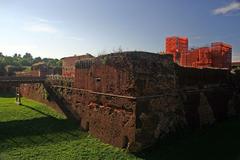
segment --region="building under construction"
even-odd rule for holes
[[[214,68],[224,68],[229,69],[231,68],[232,54],[232,46],[223,42],[215,42],[210,44],[212,45],[205,47],[201,47],[189,50],[188,47],[188,38],[186,37],[167,37],[166,40],[166,53],[171,55],[172,53],[174,62],[178,63],[179,65],[187,67],[202,68],[207,68],[205,67]]]

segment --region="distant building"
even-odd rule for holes
[[[33,64],[30,70],[20,71],[21,72],[16,72],[16,76],[19,77],[44,77],[49,74],[51,74],[51,73],[46,63],[44,62],[40,62]]]
[[[166,53],[172,54],[173,55],[173,59],[175,61],[173,62],[180,63],[181,54],[186,54],[188,51],[188,38],[186,37],[178,37],[172,36],[174,37],[167,37],[166,40]]]
[[[90,54],[85,54],[87,55],[73,56],[69,57],[65,57],[61,59],[62,61],[62,76],[66,77],[70,77],[68,78],[73,77],[74,79],[75,75],[75,63],[80,60],[82,60],[94,58],[95,57]]]
[[[16,73],[17,72],[24,70],[24,67],[16,66],[12,65],[8,65],[4,67],[6,68],[5,69],[6,73],[3,73],[7,76],[14,76]]]
[[[228,44],[221,42],[217,42],[211,43],[211,46],[205,47],[201,47],[189,50],[188,49],[188,39],[183,37],[167,37],[166,40],[166,53],[171,55],[172,53],[174,62],[182,66],[188,67],[201,68],[207,68],[205,67],[214,68],[220,68],[231,69],[232,53],[232,46]]]
[[[31,68],[32,71],[34,72],[34,71],[38,72],[39,76],[42,77],[46,76],[48,73],[48,69],[49,71],[47,64],[44,62],[39,62],[34,64],[33,64]]]

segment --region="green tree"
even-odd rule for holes
[[[33,64],[34,64],[42,61],[41,57],[36,57],[35,59],[34,57]]]
[[[47,58],[43,58],[43,59],[40,57],[33,58],[31,54],[29,53],[25,53],[25,55],[21,56],[21,54],[17,54],[16,52],[13,56],[4,56],[2,52],[0,52],[0,76],[6,75],[10,75],[9,74],[5,69],[10,67],[8,66],[12,66],[11,68],[18,68],[21,70],[25,69],[23,68],[28,68],[30,66],[35,63],[42,62],[42,61],[46,63],[48,66],[50,68],[58,70],[61,70],[62,63],[61,61],[57,59]],[[8,67],[6,67],[7,65]],[[15,70],[17,69],[13,69]]]
[[[29,66],[33,64],[33,58],[31,54],[29,53],[25,53],[24,57],[23,55],[22,65]]]

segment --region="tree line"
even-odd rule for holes
[[[61,60],[49,58],[45,58],[37,57],[34,58],[31,54],[32,53],[26,53],[22,56],[21,54],[17,54],[17,53],[12,56],[8,56],[2,55],[4,54],[0,52],[0,76],[8,75],[10,73],[8,72],[20,71],[29,70],[33,64],[40,62],[44,62],[50,68],[61,68],[62,62],[61,64]]]

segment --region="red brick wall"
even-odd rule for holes
[[[92,65],[87,68],[82,67],[85,62],[83,60],[80,64],[81,67],[76,69],[75,86],[76,87],[81,89],[85,89],[98,92],[109,93],[127,96],[135,96],[150,95],[157,94],[160,90],[164,90],[174,88],[174,80],[173,76],[174,72],[174,68],[173,61],[171,56],[160,56],[159,54],[145,53],[137,53],[133,52],[126,55],[122,54],[113,54],[99,57],[95,59]]]
[[[62,59],[62,76],[67,77],[74,77],[75,75],[75,64],[78,59],[79,61],[79,57],[77,56],[73,57],[67,57]]]
[[[87,131],[92,135],[96,137],[101,139],[103,142],[111,144],[118,147],[126,147],[127,143],[134,145],[135,139],[135,117],[136,103],[131,99],[118,97],[114,96],[100,95],[94,93],[90,93],[86,91],[70,90],[66,88],[59,88],[55,88],[64,100],[68,103],[71,110],[78,117],[79,123],[79,127]],[[58,111],[61,112],[61,111],[55,102],[48,98],[45,90],[42,84],[34,84],[28,85],[24,84],[26,85],[21,85],[21,94],[27,97],[49,105]]]
[[[96,67],[92,67],[89,69],[76,69],[75,86],[75,87],[83,89],[92,90],[92,91],[108,93],[124,95],[128,95],[126,87],[128,86],[128,84],[129,76],[127,72],[117,70],[117,69],[107,65],[101,65]]]
[[[118,53],[98,57],[91,63],[80,63],[79,67],[76,71],[75,88],[71,88],[67,81],[59,80],[54,80],[54,86],[51,85],[53,89],[66,103],[70,110],[76,114],[78,118],[80,126],[94,136],[99,138],[104,142],[120,147],[125,147],[128,145],[130,151],[136,151],[152,145],[162,138],[176,131],[181,128],[203,124],[211,124],[214,120],[214,114],[218,115],[219,119],[226,116],[226,108],[230,97],[221,93],[227,93],[228,90],[219,91],[212,88],[218,85],[227,84],[229,71],[227,70],[203,69],[187,68],[176,66],[168,55],[162,56],[144,52],[128,52],[126,53]],[[22,94],[31,97],[34,99],[44,99],[48,102],[44,89],[41,85],[36,84],[32,85],[23,85]],[[205,91],[201,91],[201,89],[207,89],[208,86],[211,92],[205,95]]]
[[[218,43],[212,43],[211,50],[213,57],[213,67],[224,68],[229,68],[229,69],[231,68],[232,54],[232,47],[230,45],[220,42],[216,42]]]
[[[76,56],[68,57],[63,58],[62,61],[62,76],[67,77],[73,77],[74,79],[75,75],[75,65],[78,60],[89,59],[93,58],[93,56],[89,54],[85,54],[87,55]]]
[[[49,106],[50,106],[58,112],[64,114],[57,104],[56,103],[55,101],[51,100],[48,94],[44,88],[45,87],[41,84],[21,84],[20,87],[21,95],[37,101],[48,105]]]
[[[135,141],[135,110],[136,104],[133,100],[129,99],[112,96],[98,95],[91,93],[83,92],[79,92],[75,94],[76,99],[73,100],[75,104],[74,109],[80,117],[80,126],[96,137],[100,138],[103,142],[111,144],[118,147],[123,147],[126,145],[124,141],[124,137],[127,137],[129,143],[133,145]]]
[[[166,53],[168,54],[172,54],[174,62],[182,66],[188,67],[201,68],[209,67],[218,68],[226,68],[231,69],[232,53],[232,46],[222,42],[216,42],[211,44],[211,47],[202,47],[198,48],[188,51],[188,39],[183,37],[167,37],[166,40]]]
[[[40,71],[34,70],[35,71],[23,72],[16,72],[16,76],[20,77],[24,76],[22,77],[37,77],[41,76]]]
[[[181,61],[180,65],[182,66],[189,67],[199,68],[208,67],[212,67],[212,56],[210,48],[206,47],[201,47],[203,48],[198,48],[190,51],[186,54],[183,54],[181,57]]]
[[[166,53],[173,54],[173,58],[174,62],[179,63],[180,63],[180,60],[181,54],[184,54],[188,52],[188,38],[184,37],[167,37],[166,40]]]

